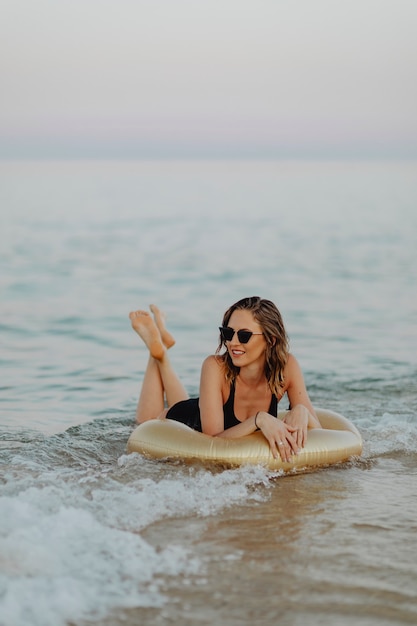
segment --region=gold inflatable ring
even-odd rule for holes
[[[342,462],[362,453],[362,439],[358,430],[348,419],[337,413],[323,409],[315,409],[323,428],[309,430],[306,446],[297,455],[293,455],[290,462],[285,462],[272,456],[268,442],[260,431],[244,437],[233,439],[214,437],[195,431],[181,423],[173,420],[150,420],[139,425],[130,435],[127,445],[128,453],[137,452],[154,459],[176,459],[186,462],[201,461],[230,466],[253,465],[263,465],[272,470],[282,469],[286,472],[293,470],[299,471]],[[283,416],[286,412],[280,412],[279,417]]]

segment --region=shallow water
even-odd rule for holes
[[[413,163],[143,162],[20,163],[0,163],[0,343],[0,622],[3,626],[89,624],[273,624],[395,625],[417,623],[415,544],[417,487],[416,357],[417,165]],[[197,393],[200,361],[217,347],[217,329],[224,309],[240,297],[256,294],[273,299],[281,309],[314,404],[341,412],[358,425],[365,442],[363,457],[333,468],[285,477],[258,467],[227,470],[152,461],[125,452],[147,356],[129,326],[128,311],[156,301],[166,312],[177,341],[172,358],[190,393]]]

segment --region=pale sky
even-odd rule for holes
[[[208,157],[417,157],[417,0],[0,0],[0,158],[99,157],[109,158]]]

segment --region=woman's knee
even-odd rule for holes
[[[154,420],[157,419],[165,419],[169,409],[167,408],[160,413],[160,414],[153,417],[148,417],[141,419],[139,416],[136,420],[139,425],[140,425],[148,421]]]

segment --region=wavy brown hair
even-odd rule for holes
[[[265,375],[271,392],[277,396],[281,396],[284,380],[283,371],[288,359],[289,349],[289,341],[280,312],[274,303],[268,300],[255,296],[241,299],[230,307],[223,316],[222,326],[227,327],[234,310],[246,310],[251,312],[254,318],[261,326],[267,344],[265,366]],[[226,380],[231,383],[235,380],[241,368],[234,366],[227,349],[224,354],[219,354],[222,348],[226,348],[226,343],[220,335],[219,344],[216,353],[222,361],[225,372]]]

